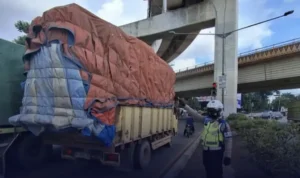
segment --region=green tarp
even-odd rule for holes
[[[2,39],[0,39],[0,93],[1,91],[0,100],[0,126],[9,125],[8,120],[9,117],[18,113],[19,113],[19,109],[21,105],[23,92],[20,83],[25,80],[25,76],[23,74],[24,70],[23,66],[22,57],[25,51],[25,47]]]

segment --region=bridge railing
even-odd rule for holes
[[[177,70],[174,70],[175,73],[177,73],[189,70],[194,69],[196,68],[205,66],[210,65],[214,63],[214,61],[209,61],[211,62],[207,62],[203,63],[188,67]]]
[[[267,46],[261,47],[263,48],[258,48],[253,50],[247,51],[240,53],[239,52],[239,57],[246,56],[261,52],[268,51],[272,49],[281,47],[293,44],[298,43],[300,42],[300,38],[296,38],[294,39],[282,42]]]
[[[255,49],[253,50],[247,51],[240,53],[239,53],[238,57],[241,57],[250,55],[261,52],[267,51],[272,49],[281,47],[293,44],[300,43],[300,38],[296,38],[294,39],[282,42],[267,46],[260,48]],[[214,61],[211,61],[203,63],[188,67],[177,70],[174,70],[176,74],[177,73],[182,72],[204,66],[210,65],[214,63]]]

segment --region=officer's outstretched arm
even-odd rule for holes
[[[204,122],[205,117],[200,114],[195,110],[191,108],[191,107],[186,104],[184,107],[185,110],[192,116],[194,120],[200,120],[200,122]]]
[[[232,150],[232,134],[230,126],[226,121],[225,124],[222,124],[221,131],[223,132],[224,136],[224,140],[225,148],[224,157],[226,157],[231,158]]]
[[[185,100],[184,99],[180,99],[178,100],[179,102],[179,106],[184,108],[193,118],[195,120],[201,120],[199,121],[204,122],[205,117],[200,114],[195,110],[191,108],[191,107],[187,105]]]

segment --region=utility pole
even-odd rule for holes
[[[234,32],[228,32],[230,33],[218,34],[214,34],[218,37],[222,38],[222,76],[223,80],[224,80],[226,76],[225,75],[225,41],[227,37],[233,33]],[[222,94],[221,92],[222,97],[221,99],[224,106],[224,103],[225,89],[226,88],[222,87]],[[225,85],[226,87],[226,84]]]

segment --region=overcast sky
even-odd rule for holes
[[[34,17],[42,15],[43,11],[56,6],[68,4],[74,2],[82,6],[102,18],[118,26],[146,18],[147,12],[147,1],[143,0],[50,0],[45,1],[37,0],[0,0],[0,38],[8,40],[12,40],[21,34],[14,28],[14,23],[19,20],[31,21]],[[293,9],[295,13],[288,17],[268,23],[253,27],[249,29],[239,32],[239,52],[242,52],[272,44],[300,37],[300,0],[239,0],[239,27],[241,27],[282,14],[286,11]],[[214,40],[213,36],[198,36],[192,44],[173,62],[175,70],[192,66],[213,60]],[[201,31],[204,32],[214,32],[214,28]],[[293,92],[300,92],[300,90],[293,90]]]

